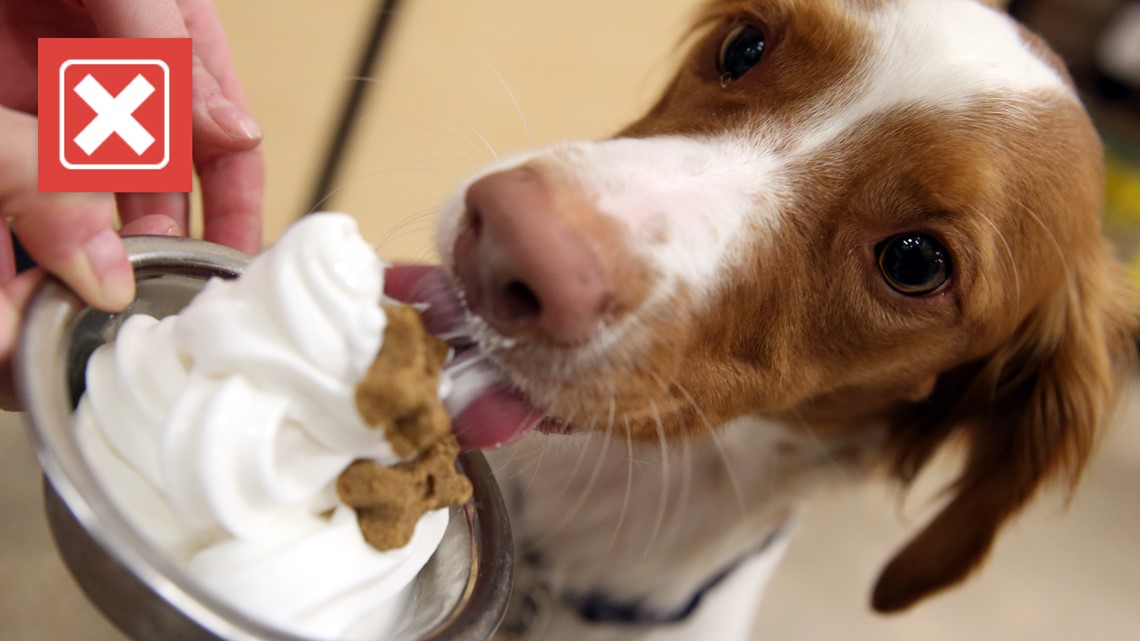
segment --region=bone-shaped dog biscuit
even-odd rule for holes
[[[428,511],[461,504],[470,499],[473,490],[469,480],[456,470],[455,459],[460,449],[454,437],[449,434],[439,440],[415,460],[390,467],[381,466],[371,461],[356,461],[338,479],[337,488],[340,499],[357,510],[358,520],[366,541],[377,549],[386,550],[402,547],[408,543],[421,516]]]
[[[440,401],[438,393],[439,378],[447,352],[446,344],[426,331],[417,312],[411,307],[386,306],[387,321],[382,348],[356,389],[356,405],[366,423],[383,431],[394,452],[408,461],[389,467],[365,460],[353,462],[338,478],[337,489],[341,500],[355,509],[365,540],[375,548],[385,550],[401,547],[408,543],[421,516],[427,511],[462,504],[471,498],[472,486],[455,468],[459,445],[450,431],[450,420]]]

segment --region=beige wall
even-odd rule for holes
[[[431,214],[463,176],[492,159],[530,146],[567,138],[604,136],[632,118],[654,98],[672,66],[670,51],[692,9],[690,2],[644,0],[565,2],[514,0],[407,0],[399,17],[337,190],[327,204],[358,216],[367,237],[378,243],[386,259],[430,258]],[[373,2],[366,0],[218,0],[239,69],[265,132],[268,161],[267,242],[304,206],[328,132],[355,63],[356,47],[372,18]]]

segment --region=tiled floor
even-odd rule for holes
[[[331,205],[355,214],[367,235],[388,259],[430,258],[431,212],[462,175],[498,155],[567,137],[600,136],[614,130],[649,103],[669,72],[669,52],[694,4],[692,0],[557,3],[522,0],[418,0],[406,3],[369,109]],[[866,602],[876,569],[916,525],[921,500],[908,501],[904,511],[896,497],[874,486],[822,498],[805,516],[789,557],[762,607],[757,639],[872,641],[1125,641],[1140,636],[1140,390],[1137,383],[1134,400],[1103,447],[1075,503],[1066,514],[1055,500],[1040,504],[1002,537],[994,558],[980,578],[901,617],[883,618],[868,614]],[[370,20],[373,0],[218,0],[242,77],[265,131],[269,170],[266,240],[270,240],[306,206],[310,182],[343,88],[349,83],[355,44]],[[4,641],[123,641],[78,594],[56,557],[41,515],[38,472],[17,415],[0,415],[0,639]]]

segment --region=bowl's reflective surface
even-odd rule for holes
[[[179,312],[211,276],[233,277],[240,273],[249,257],[213,244],[180,238],[138,237],[126,239],[138,282],[136,301],[124,312],[109,315],[86,307],[58,281],[47,280],[31,301],[15,366],[18,387],[27,413],[28,425],[45,477],[45,493],[49,523],[62,557],[91,600],[130,637],[139,641],[209,641],[226,640],[302,641],[293,636],[264,626],[240,614],[199,587],[128,525],[101,489],[84,460],[70,426],[70,413],[83,389],[85,363],[94,349],[113,339],[123,319],[138,312],[160,317]],[[491,638],[504,613],[510,590],[512,552],[504,505],[483,456],[465,453],[459,461],[474,486],[474,501],[464,508],[455,509],[442,545],[412,585],[411,605],[392,640],[481,641]]]

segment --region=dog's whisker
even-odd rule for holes
[[[563,484],[558,493],[554,496],[554,500],[559,501],[567,495],[570,487],[576,478],[585,460],[587,451],[589,450],[589,446],[584,446],[579,449],[577,458],[569,473],[565,477]],[[571,413],[566,415],[566,421],[572,423],[575,415]]]
[[[537,542],[540,547],[544,543],[560,532],[575,519],[589,498],[602,472],[608,451],[614,426],[613,414],[615,409],[611,403],[611,415],[604,434],[601,438],[601,450],[598,455],[595,465],[586,485],[573,505],[556,526]]]
[[[477,165],[487,160],[483,157],[485,152],[464,136],[451,132],[455,137],[460,138],[458,142],[451,137],[444,135],[437,131],[424,129],[406,129],[401,131],[401,135],[410,137],[416,136],[424,140],[454,148],[458,150],[466,146],[466,150],[473,151],[476,157],[457,156],[445,157],[440,157],[439,160],[454,160]]]
[[[395,235],[406,230],[411,227],[418,226],[422,227],[426,223],[434,227],[435,223],[434,216],[439,213],[440,208],[436,207],[429,207],[418,211],[406,217],[398,223],[390,228],[382,238],[378,241],[377,246],[378,247],[389,241]]]
[[[465,125],[476,137],[486,150],[491,156],[493,160],[497,161],[501,160],[500,155],[481,130],[471,123],[465,123]]]
[[[709,436],[723,463],[726,476],[732,489],[740,514],[740,519],[747,518],[747,507],[735,468],[723,445],[716,429],[695,399],[679,381],[673,380],[672,384],[687,400],[696,413],[707,430]]]
[[[498,476],[502,476],[506,469],[510,469],[515,460],[519,457],[520,446],[515,446],[510,448],[510,455],[506,461],[502,461],[499,465],[493,467],[492,470],[493,475]]]
[[[1020,307],[1022,296],[1022,287],[1016,259],[1010,244],[1005,235],[992,219],[984,212],[976,208],[972,208],[978,217],[992,227],[996,236],[1002,243],[1008,259],[1012,276],[1014,280],[1017,304]]]
[[[685,513],[688,509],[691,491],[693,475],[693,464],[691,444],[688,439],[681,439],[681,475],[679,495],[676,504],[675,512],[668,536],[666,547],[674,546],[685,526]]]
[[[481,146],[467,134],[460,129],[448,123],[442,119],[433,118],[420,114],[405,114],[412,115],[425,121],[429,124],[443,128],[446,133],[450,134],[477,155],[480,161],[484,161],[494,157],[493,152],[489,157],[487,154],[488,150],[486,146]],[[449,140],[441,136],[437,139],[444,141]],[[466,126],[471,127],[470,123],[465,123]]]
[[[655,403],[651,399],[651,404],[658,441],[660,458],[659,463],[661,475],[661,483],[656,514],[650,533],[646,540],[643,550],[643,554],[647,554],[653,547],[656,542],[662,527],[667,509],[670,485],[670,454],[662,419]]]
[[[709,433],[711,440],[723,463],[726,475],[728,480],[738,507],[740,511],[740,518],[743,520],[747,518],[748,514],[747,506],[742,489],[740,485],[736,469],[723,444],[720,436],[716,429],[712,429]]]
[[[520,477],[528,468],[525,462],[541,456],[540,452],[541,448],[530,448],[514,447],[511,452],[511,456],[503,466],[504,470],[514,468],[512,474],[506,478],[512,479]]]
[[[410,162],[405,166],[414,167],[423,164],[448,161],[458,161],[475,165],[479,164],[482,160],[463,156],[458,156],[451,155],[447,156],[434,156],[422,158]],[[426,135],[430,132],[420,132],[416,129],[405,133],[421,133]]]
[[[545,444],[535,449],[520,456],[513,466],[514,470],[509,476],[501,477],[508,481],[514,481],[521,478],[529,472],[531,472],[531,482],[533,482],[534,476],[537,470],[537,465],[541,463],[543,453],[545,450]],[[531,485],[529,481],[523,492],[530,489]]]
[[[675,512],[667,536],[663,537],[666,547],[674,545],[683,528],[684,520],[684,513],[687,509],[692,478],[692,467],[691,446],[688,438],[683,436],[679,439],[681,447],[681,470],[679,496],[675,506]],[[666,397],[670,396],[675,381],[667,382],[653,370],[647,370],[648,375],[659,385]],[[659,410],[654,403],[653,407],[658,423],[659,437],[665,449],[666,440]],[[667,464],[670,452],[666,450],[663,454],[663,464]],[[662,497],[661,504],[666,501]]]
[[[366,179],[401,173],[413,173],[434,176],[445,179],[451,184],[458,182],[460,177],[436,170],[406,166],[404,167],[390,167],[355,175],[337,185],[315,203],[308,213],[313,213],[320,210],[326,202],[347,188],[356,186],[360,182]]]
[[[543,458],[547,448],[546,443],[542,443],[538,449],[538,457],[534,465],[534,469],[529,481],[523,490],[523,496],[527,495],[537,479],[541,466]],[[529,419],[529,414],[527,418]]]
[[[1051,242],[1055,250],[1062,265],[1064,265],[1066,273],[1071,273],[1067,257],[1053,230],[1047,227],[1038,214],[1028,207],[1028,205],[1019,201],[1017,204],[1031,219],[1039,225],[1046,234],[1046,236]]]
[[[471,343],[471,332],[466,327],[460,327],[450,332],[442,332],[436,335],[437,337],[449,343],[460,341],[467,343]],[[484,353],[480,352],[479,357],[481,359],[487,359],[488,357]]]
[[[505,478],[508,480],[513,480],[521,477],[535,465],[530,461],[540,461],[545,447],[540,447],[524,453],[515,457],[515,462],[519,463],[513,473]]]
[[[398,234],[417,224],[422,223],[427,219],[432,219],[431,222],[434,226],[434,221],[433,217],[440,211],[440,207],[430,207],[418,211],[406,217],[387,231],[373,246],[378,252],[385,244],[389,242]]]
[[[454,127],[447,125],[446,121],[427,117],[421,114],[416,114],[430,123],[435,122],[443,126],[469,145],[476,153],[482,156],[484,151],[488,153],[491,159],[499,160],[499,155],[494,147],[478,128],[468,119],[461,116],[460,112],[444,109],[437,102],[431,101],[432,108],[439,110],[446,116],[461,124],[469,132],[482,144],[481,148],[475,141],[469,138],[460,130]]]
[[[463,125],[482,145],[483,150],[489,153],[491,158],[495,160],[500,160],[500,154],[476,125],[470,120],[461,116],[460,112],[442,108],[438,102],[431,102],[433,108],[439,110],[446,116]],[[521,117],[521,109],[505,81],[490,62],[480,52],[476,51],[499,77],[499,81],[504,84]],[[466,141],[466,136],[461,135],[458,131],[454,132]],[[527,129],[527,135],[528,145],[530,142],[529,129]],[[476,144],[471,140],[472,148],[478,148]]]
[[[834,451],[828,447],[826,443],[814,428],[805,420],[800,412],[794,411],[791,415],[796,422],[801,432],[807,435],[818,448],[820,459],[827,465],[843,477],[851,473],[846,466],[836,458]]]
[[[445,112],[445,114],[456,119],[475,139],[470,138],[460,129],[447,125],[445,121],[410,112],[397,112],[401,116],[417,118],[428,122],[426,123],[443,127],[449,133],[455,136],[471,149],[481,160],[477,162],[484,162],[488,160],[499,160],[499,155],[495,148],[483,134],[481,130],[468,120],[461,118],[454,112]],[[358,127],[366,124],[368,118],[362,118]]]
[[[535,481],[540,468],[547,445],[545,441],[539,441],[537,451],[537,459],[534,465],[535,469],[530,481],[521,493],[525,496],[529,492]],[[509,469],[516,460],[520,459],[519,454],[520,446],[516,446],[512,448],[511,457],[501,465],[493,469],[493,474],[501,476],[503,470]],[[536,418],[533,412],[528,412],[521,422],[523,426],[531,424]],[[521,467],[513,474],[509,478],[513,479],[523,474],[524,468]],[[536,456],[536,452],[528,452],[520,458],[524,459]],[[471,360],[486,359],[481,355]]]
[[[533,146],[533,142],[528,121],[514,91],[512,89],[500,71],[482,51],[476,51],[476,53],[482,61],[489,69],[493,73],[511,101],[519,118],[528,147]]]
[[[625,423],[626,441],[626,457],[627,469],[625,490],[621,507],[610,538],[603,552],[598,558],[600,571],[604,572],[609,558],[618,542],[628,513],[632,494],[634,469],[633,464],[633,444],[631,427],[627,419]]]
[[[419,236],[426,232],[431,232],[435,226],[433,220],[420,220],[401,225],[397,232],[389,233],[382,243],[386,244],[411,236]],[[415,262],[424,262],[419,260],[418,256],[424,256],[429,260],[434,254],[435,248],[430,242],[426,245],[422,247],[413,255],[417,257]]]
[[[493,469],[493,475],[501,476],[504,470],[509,469],[514,461],[518,458],[519,452],[521,445],[515,444],[511,449],[511,456],[500,465]],[[474,361],[487,358],[485,355],[481,354],[470,359]],[[545,441],[538,441],[540,450],[544,450],[546,445]],[[530,413],[524,418],[524,422],[528,422],[533,419]],[[467,363],[461,363],[462,366]],[[541,452],[539,456],[541,457]]]
[[[455,376],[461,374],[470,369],[485,363],[490,362],[490,358],[481,352],[475,355],[464,359],[454,364],[447,367],[445,371],[451,376]],[[447,340],[443,335],[439,335],[439,338]],[[461,336],[466,335],[457,332],[456,335]]]

